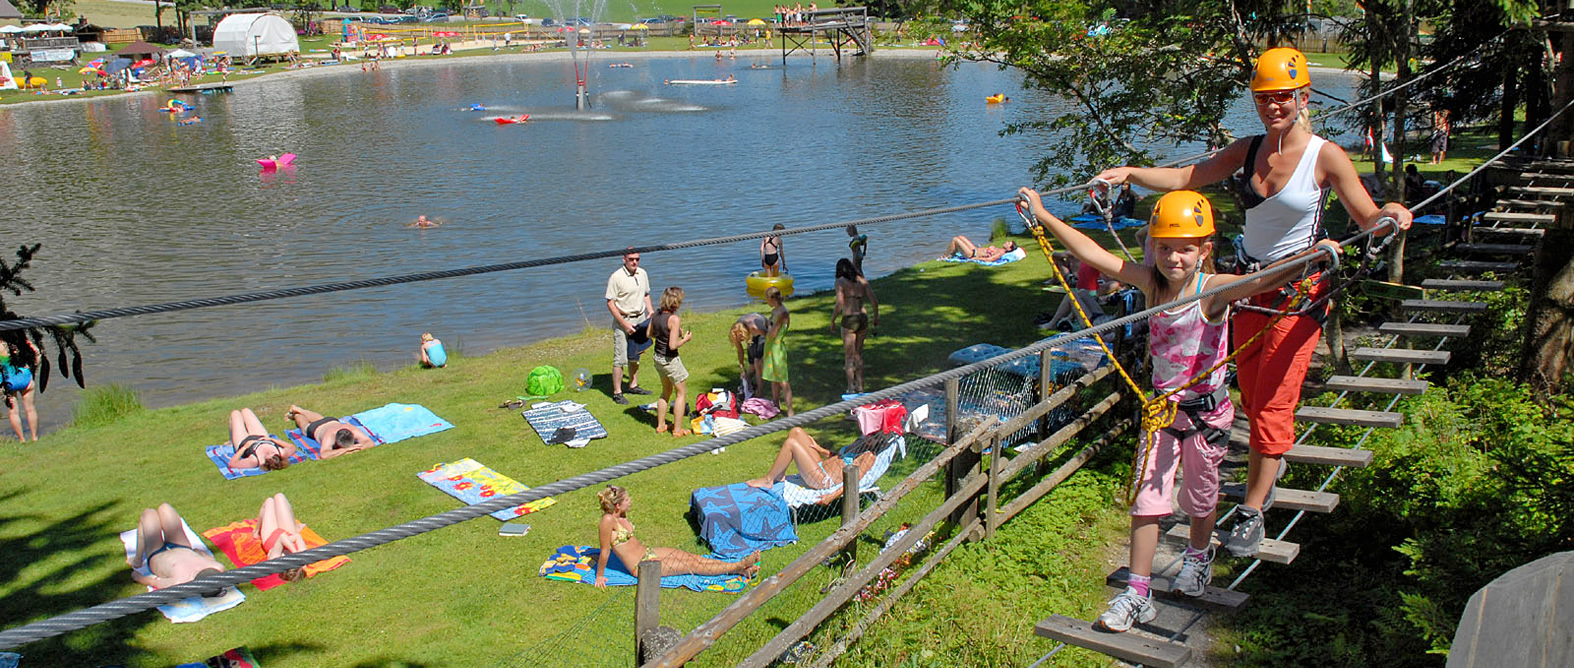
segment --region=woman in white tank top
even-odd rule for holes
[[[1307,58],[1295,49],[1277,48],[1265,52],[1258,60],[1251,90],[1265,134],[1238,140],[1203,162],[1176,168],[1118,167],[1098,175],[1114,187],[1128,182],[1157,191],[1195,189],[1227,179],[1238,172],[1241,196],[1247,206],[1244,236],[1245,249],[1251,259],[1267,265],[1312,247],[1322,235],[1321,220],[1327,192],[1332,189],[1357,226],[1369,230],[1385,217],[1393,217],[1401,230],[1411,227],[1412,213],[1398,202],[1378,207],[1360,181],[1352,162],[1341,148],[1311,133],[1307,118],[1310,84]],[[1237,557],[1254,556],[1263,534],[1262,509],[1269,499],[1283,454],[1291,449],[1295,438],[1293,417],[1301,386],[1321,331],[1322,313],[1283,318],[1236,359],[1242,407],[1250,421],[1251,439],[1247,494],[1225,547]],[[1267,327],[1272,314],[1243,309],[1231,318],[1237,347]],[[1260,295],[1253,303],[1274,310],[1285,308],[1289,293]],[[1307,297],[1314,300],[1327,289],[1320,281]]]

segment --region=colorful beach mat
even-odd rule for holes
[[[570,427],[575,430],[575,439],[585,441],[607,437],[608,433],[604,426],[581,404],[566,400],[559,402],[547,403],[523,412],[523,416],[541,439],[543,443],[547,443],[559,428]]]
[[[953,263],[972,263],[984,266],[999,266],[1025,259],[1026,255],[1026,251],[1020,247],[1002,254],[997,260],[987,261],[971,258],[962,258],[956,255],[949,256],[940,258],[941,261]]]
[[[264,475],[267,471],[260,468],[248,468],[236,469],[229,467],[228,462],[235,452],[234,447],[228,443],[206,447],[205,452],[208,458],[218,467],[220,472],[227,480]],[[291,465],[297,464],[317,458],[316,452],[301,448],[297,441],[297,453],[288,459]],[[270,438],[281,440],[276,436],[270,434]]]
[[[441,463],[431,469],[417,474],[420,479],[469,505],[475,504],[496,497],[525,491],[530,488],[470,458],[465,458],[451,463]],[[556,503],[554,498],[548,497],[521,505],[492,512],[490,516],[503,521],[511,520],[546,508]]]
[[[570,545],[561,547],[540,567],[539,574],[548,579],[589,584],[594,584],[596,563],[601,551],[596,547]],[[742,575],[721,575],[711,576],[689,575],[674,575],[661,577],[661,588],[686,588],[700,592],[741,593],[747,586],[748,582]],[[615,554],[609,558],[605,573],[608,586],[627,586],[636,585],[638,581]]]
[[[203,536],[213,541],[214,545],[237,567],[249,566],[266,560],[266,552],[255,532],[257,519],[252,518],[204,531]],[[338,568],[350,562],[349,558],[341,555],[307,565],[304,570],[307,577]],[[287,582],[278,573],[261,578],[253,579],[251,583],[260,590],[272,589]],[[300,533],[310,549],[328,544],[325,540],[308,526],[302,525]]]
[[[453,428],[453,424],[441,418],[423,406],[411,404],[390,403],[384,406],[352,415],[354,423],[367,429],[380,444],[393,443],[446,430]]]
[[[185,623],[198,621],[211,614],[232,608],[245,601],[245,597],[236,587],[226,587],[219,596],[211,597],[193,596],[173,603],[158,606],[158,610],[174,623]],[[195,550],[212,558],[212,552],[204,542],[183,519],[182,525],[189,544]],[[120,533],[119,538],[123,545],[128,560],[134,557],[137,543],[137,529],[132,529]],[[145,562],[136,572],[145,575],[152,575]]]

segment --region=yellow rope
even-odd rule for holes
[[[1178,402],[1170,402],[1170,398],[1206,379],[1253,345],[1278,322],[1296,309],[1311,287],[1314,280],[1309,276],[1302,279],[1297,286],[1296,295],[1284,309],[1276,312],[1266,325],[1243,344],[1205,371],[1194,376],[1182,385],[1150,398],[1120,362],[1099,333],[1090,333],[1104,353],[1133,392],[1141,401],[1141,426],[1144,444],[1140,451],[1140,459],[1133,460],[1134,473],[1125,501],[1129,504],[1134,502],[1140,480],[1145,476],[1152,449],[1156,445],[1158,431],[1170,426],[1178,413]],[[1056,280],[1065,291],[1085,329],[1093,327],[1093,323],[1054,258],[1053,248],[1043,228],[1030,213],[1024,212],[1019,201],[1018,211],[1037,241],[1049,264]]]

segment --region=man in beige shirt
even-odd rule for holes
[[[609,277],[605,294],[608,309],[613,319],[613,336],[614,353],[612,383],[612,398],[615,403],[625,405],[630,402],[624,397],[623,382],[623,372],[625,365],[629,371],[627,393],[646,396],[651,392],[637,385],[638,357],[629,355],[629,337],[641,331],[641,325],[653,310],[651,301],[648,274],[639,266],[640,255],[630,247],[623,256],[623,265]]]

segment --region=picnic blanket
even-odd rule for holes
[[[1418,216],[1414,217],[1413,222],[1417,224],[1438,225],[1446,224],[1447,220],[1442,214],[1431,214],[1430,215]]]
[[[609,434],[604,426],[582,405],[569,400],[557,402],[544,402],[536,404],[529,410],[523,411],[523,416],[546,445],[559,428],[568,427],[574,429],[576,441],[587,443],[592,439],[604,438]]]
[[[235,452],[234,447],[228,443],[205,447],[206,456],[219,468],[220,473],[228,480],[263,475],[268,472],[259,467],[235,469],[228,466],[228,462]],[[290,464],[298,464],[308,460],[317,458],[316,454],[298,446],[296,455],[287,458]],[[270,434],[270,438],[279,439]]]
[[[1107,230],[1106,225],[1102,216],[1090,213],[1086,213],[1067,219],[1072,226],[1080,229],[1095,230]],[[1115,230],[1146,226],[1148,222],[1140,219],[1122,217],[1111,222]]]
[[[528,490],[526,486],[485,466],[469,457],[452,463],[440,463],[431,469],[417,474],[420,479],[469,505],[481,502],[496,496],[512,494]],[[556,504],[555,498],[548,497],[521,505],[492,512],[490,516],[503,521],[511,520]]]
[[[594,584],[596,563],[600,553],[599,548],[567,545],[558,548],[540,568],[539,574],[547,579]],[[670,575],[661,578],[661,588],[686,588],[699,592],[741,593],[749,583],[742,575],[724,575],[704,576],[691,575]],[[615,554],[609,558],[605,574],[608,586],[629,586],[637,584],[637,579]]]
[[[381,444],[393,443],[453,428],[453,424],[439,417],[423,406],[411,404],[390,403],[384,406],[355,414],[350,417],[353,423],[366,429]]]
[[[266,560],[266,551],[256,533],[257,518],[252,518],[204,531],[203,536],[213,541],[214,545],[237,567],[249,566]],[[303,570],[307,577],[338,568],[351,560],[343,555],[306,565]],[[281,575],[274,574],[250,581],[260,590],[267,590],[286,583]],[[302,525],[300,533],[309,548],[316,548],[328,543],[308,526]]]
[[[716,554],[726,557],[744,557],[752,552],[795,543],[798,539],[789,507],[778,490],[756,488],[740,482],[722,486],[697,488],[691,492],[691,512],[699,521],[701,537]]]
[[[215,597],[192,596],[173,603],[158,606],[158,610],[174,623],[186,623],[198,621],[211,614],[232,608],[245,601],[245,596],[234,587],[226,587],[220,595]],[[188,541],[192,548],[210,557],[214,556],[209,548],[183,519],[182,526]],[[134,558],[137,545],[137,528],[119,533],[119,538],[123,545],[127,559]],[[145,575],[152,575],[145,562],[136,572]]]
[[[1014,250],[1005,253],[995,260],[991,261],[985,261],[974,258],[964,258],[954,255],[941,258],[940,261],[956,263],[973,263],[985,266],[998,266],[1021,260],[1026,257],[1026,251],[1019,247]]]

